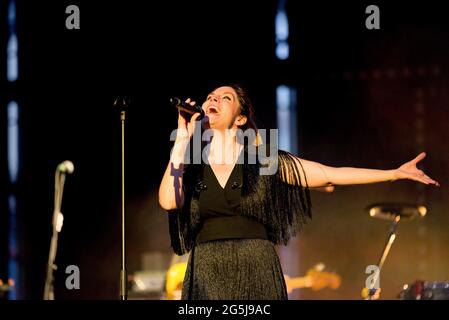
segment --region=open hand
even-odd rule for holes
[[[427,185],[431,184],[434,185],[439,186],[439,183],[428,176],[421,170],[417,168],[417,163],[426,157],[426,153],[422,152],[415,158],[409,162],[405,163],[395,170],[394,175],[395,173],[395,179],[408,179],[416,181],[423,183]]]

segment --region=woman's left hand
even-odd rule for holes
[[[395,179],[408,179],[416,181],[423,183],[427,185],[431,184],[434,185],[439,186],[439,183],[428,176],[421,170],[417,168],[417,163],[426,157],[426,153],[422,151],[417,157],[410,161],[400,166],[398,169],[394,170]]]

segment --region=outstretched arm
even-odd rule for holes
[[[348,167],[331,167],[315,162],[295,157],[295,160],[298,166],[303,168],[306,176],[308,186],[312,188],[333,185],[344,185],[365,184],[392,181],[403,179],[407,179],[417,181],[428,185],[431,184],[439,186],[439,183],[428,176],[421,170],[417,168],[417,163],[427,155],[424,152],[419,154],[416,158],[402,165],[398,169],[386,170],[371,169]],[[305,185],[305,179],[301,177],[303,185]]]

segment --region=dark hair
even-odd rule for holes
[[[228,86],[234,89],[237,95],[240,106],[240,110],[241,114],[247,117],[247,120],[245,124],[241,128],[243,131],[247,129],[252,129],[257,132],[257,126],[255,120],[255,115],[253,106],[251,101],[246,91],[241,85],[237,84],[230,84]]]

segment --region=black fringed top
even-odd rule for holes
[[[220,184],[213,171],[210,165],[204,165],[203,178],[204,184],[199,196],[200,212],[202,223],[200,230],[196,238],[197,243],[223,239],[268,239],[264,225],[254,220],[241,215],[241,201],[242,171],[241,164],[235,164],[233,169],[224,188]]]
[[[265,227],[267,239],[276,244],[287,244],[288,240],[297,233],[311,216],[311,201],[304,170],[298,161],[295,161],[295,156],[287,152],[279,150],[276,157],[263,158],[259,156],[259,152],[249,147],[245,146],[244,152],[245,160],[241,167],[242,173],[240,207],[239,215],[258,222]],[[182,255],[191,250],[195,244],[196,238],[202,227],[200,204],[200,195],[204,187],[204,164],[194,164],[186,167],[183,177],[184,191],[184,208],[169,213],[169,222],[171,245],[175,253]],[[257,154],[257,160],[254,164],[246,160]],[[273,174],[261,174],[267,167],[275,170],[267,170]],[[302,185],[301,176],[305,177],[306,185]]]

